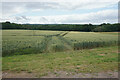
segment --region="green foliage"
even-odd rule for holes
[[[119,31],[118,27],[120,26],[119,22],[118,24],[103,24],[99,25],[85,24],[81,25],[83,24],[79,25],[81,24],[19,24],[7,22],[3,22],[5,23],[2,23],[2,29],[20,29],[35,30],[52,30],[67,31],[78,31],[93,32],[91,31],[100,32],[109,32],[113,31],[111,32]]]
[[[112,32],[119,31],[119,28],[120,24],[106,24],[102,25],[93,29],[92,31],[97,32],[111,32],[114,31]]]

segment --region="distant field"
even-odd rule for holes
[[[24,54],[37,53],[55,52],[73,50],[89,49],[99,47],[110,46],[117,45],[118,40],[118,36],[112,34],[104,33],[87,32],[83,32],[65,31],[52,31],[34,30],[3,30],[2,32],[3,42],[2,46],[3,52],[3,56],[14,55]]]
[[[118,37],[118,36],[111,35],[114,34],[119,35],[116,33],[109,33],[108,35],[108,32],[104,32],[104,35],[103,33],[91,32],[68,32],[70,33],[64,36],[67,38],[71,38],[69,39],[75,40],[79,42],[83,42],[87,41],[90,42],[88,41],[92,42],[97,41],[103,42],[101,41],[107,41],[105,42],[110,41],[117,41]]]
[[[118,35],[119,37],[120,32],[98,32],[101,33],[107,34]]]

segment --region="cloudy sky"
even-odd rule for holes
[[[36,24],[86,24],[90,23],[94,24],[109,23],[117,23],[118,21],[118,1],[120,0],[22,0],[18,2],[18,0],[2,0],[2,3],[0,3],[0,12],[3,12],[1,13],[0,14],[0,22],[8,21],[16,23],[20,23],[25,24],[25,23]]]

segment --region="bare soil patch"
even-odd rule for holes
[[[44,76],[41,76],[41,78],[118,78],[118,72],[114,71],[115,72],[111,71],[106,72],[92,73],[80,73],[76,74],[78,73],[69,72],[69,73],[65,71],[59,71],[57,72],[49,72],[48,75]],[[18,73],[12,72],[3,72],[2,75],[3,78],[37,78],[38,73],[37,75],[37,73],[32,73],[22,72]]]

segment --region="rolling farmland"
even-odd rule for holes
[[[1,63],[0,70],[1,70],[0,77],[3,80],[10,80],[12,79],[19,80],[19,78],[23,80],[25,79],[32,80],[37,79],[41,79],[49,80],[49,78],[52,80],[56,79],[61,80],[65,80],[63,79],[70,80],[79,80],[88,79],[92,80],[103,79],[110,80],[115,79],[119,79],[120,65],[119,49],[120,43],[119,39],[120,35],[119,36],[120,30],[120,15],[119,11],[120,7],[119,1],[105,0],[101,1],[95,0],[90,1],[88,0],[49,0],[45,1],[41,0],[26,1],[28,0],[21,1],[13,0],[15,1],[5,0],[1,0],[0,34],[0,46],[1,46],[0,50],[1,54],[0,63]]]
[[[76,32],[70,31],[72,32],[66,31],[48,31],[30,30],[4,30],[2,31],[3,35],[3,45],[2,43],[3,56],[16,55],[23,54],[38,53],[55,52],[73,50],[89,49],[99,47],[110,46],[117,45],[118,41],[118,36],[110,34],[106,34],[91,32]]]
[[[52,31],[32,30],[2,30],[2,39],[3,37],[2,48],[3,52],[2,56],[3,66],[2,64],[3,73],[3,77],[6,78],[14,78],[14,77],[18,78],[22,77],[24,78],[28,78],[33,77],[31,78],[49,77],[53,78],[58,77],[58,78],[63,77],[72,77],[91,78],[106,77],[108,78],[112,76],[117,78],[118,66],[118,34],[113,32],[109,33],[89,32],[84,32],[64,31]]]

